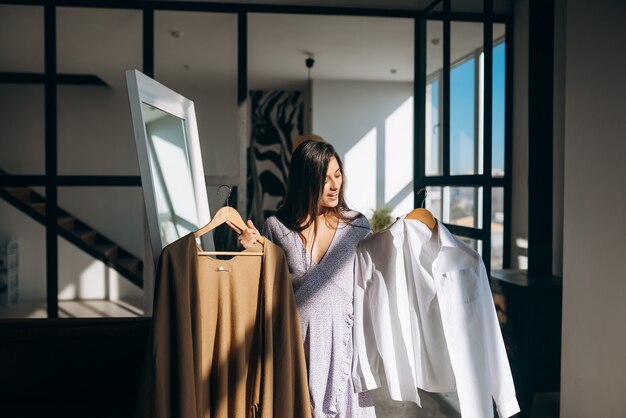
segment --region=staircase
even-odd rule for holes
[[[74,216],[62,209],[57,208],[58,234],[93,257],[101,261],[139,287],[143,289],[143,262],[108,238]],[[19,209],[37,221],[45,225],[46,217],[46,204],[43,196],[28,187],[0,187],[0,197]]]

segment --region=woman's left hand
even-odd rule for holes
[[[247,249],[254,245],[261,237],[261,235],[257,229],[254,225],[250,219],[247,222],[248,229],[244,230],[238,237],[239,241],[244,248]]]

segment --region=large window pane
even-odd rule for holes
[[[491,222],[491,269],[501,269],[503,265],[503,253],[504,219],[504,189],[500,187],[492,189],[492,199]]]
[[[483,44],[483,32],[482,23],[460,22],[451,22],[450,112],[450,174],[455,175],[475,174],[480,173],[480,162],[482,145],[478,111],[481,102],[478,67],[479,53]]]
[[[471,58],[457,65],[451,69],[450,120],[450,171],[452,175],[469,174],[474,174],[476,170],[475,160],[477,156],[475,132],[475,108],[474,104],[475,96],[475,58]]]
[[[478,215],[480,212],[481,196],[482,188],[474,187],[444,187],[443,200],[443,216],[444,222],[466,227],[481,228],[481,223]]]
[[[492,176],[504,176],[505,172],[504,156],[505,138],[505,110],[506,105],[505,94],[505,60],[506,44],[502,37],[504,36],[504,25],[500,24],[494,24],[494,38],[499,35],[499,41],[494,42],[493,51],[493,77],[492,81],[493,89],[492,95],[493,99],[492,106]]]
[[[440,220],[443,219],[442,204],[442,187],[426,187],[427,194],[426,199],[424,203],[424,207],[430,211],[434,216],[436,218]]]
[[[443,26],[441,21],[427,21],[426,68],[427,75],[426,94],[425,135],[425,169],[426,175],[441,175],[443,169],[442,154],[441,103],[442,92],[441,78],[443,63]]]
[[[464,243],[477,252],[482,255],[482,249],[483,241],[457,235],[454,235],[458,238]]]
[[[426,175],[442,175],[442,147],[440,123],[440,105],[439,95],[441,90],[440,79],[436,78],[427,83],[426,90],[426,143],[426,162],[425,167]]]

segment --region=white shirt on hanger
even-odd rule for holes
[[[392,399],[416,402],[421,407],[417,388],[433,392],[446,392],[457,391],[463,417],[493,417],[492,396],[495,401],[500,417],[508,417],[519,412],[512,377],[493,302],[485,268],[480,255],[457,239],[439,222],[435,233],[419,221],[402,217],[386,230],[369,236],[358,245],[356,261],[354,299],[354,344],[353,379],[356,391],[365,391],[380,387],[383,373]]]

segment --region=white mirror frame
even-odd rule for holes
[[[162,242],[160,234],[155,192],[155,182],[152,176],[148,151],[148,139],[142,102],[179,118],[183,120],[191,170],[191,175],[198,219],[199,228],[210,221],[210,214],[201,155],[194,103],[190,100],[168,88],[137,70],[126,70],[126,76],[129,99],[136,143],[148,226],[154,264],[156,265],[163,247],[168,244]],[[203,242],[204,247],[209,251],[213,250],[213,241]]]

